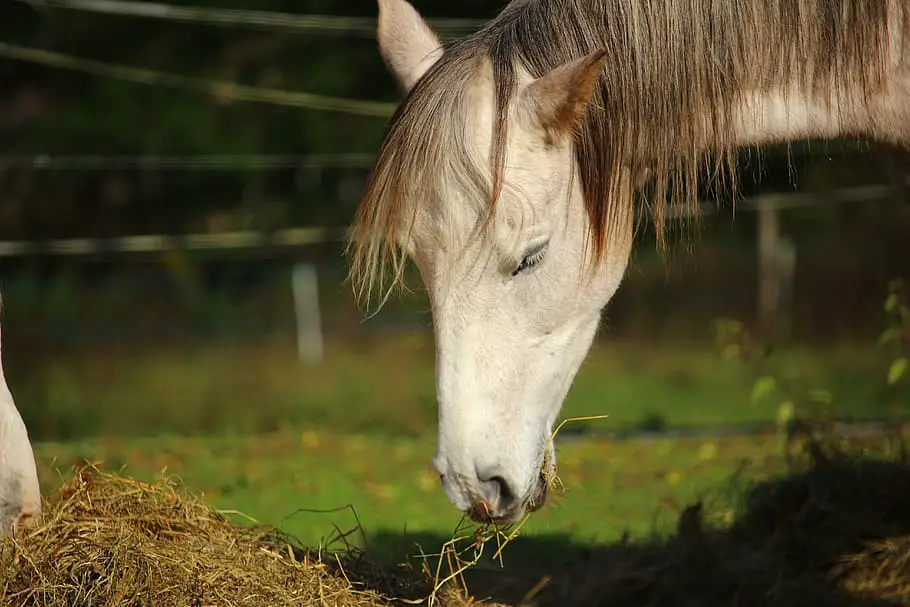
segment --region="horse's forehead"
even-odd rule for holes
[[[504,165],[498,175],[502,186],[490,217],[491,190],[495,177],[493,149],[497,131],[497,106],[491,69],[481,68],[466,88],[452,93],[463,95],[462,111],[446,116],[435,115],[434,119],[448,122],[430,130],[439,135],[440,154],[445,158],[441,170],[424,172],[423,178],[430,180],[425,190],[433,193],[432,198],[418,202],[416,221],[410,233],[412,253],[435,262],[446,262],[464,250],[488,250],[499,255],[512,255],[516,245],[533,232],[540,231],[549,214],[537,204],[542,202],[539,189],[548,187],[546,167],[554,161],[543,149],[543,140],[516,118],[510,106],[504,113],[507,122]]]
[[[441,267],[452,266],[467,255],[473,259],[479,256],[502,261],[511,260],[528,242],[546,234],[550,226],[551,217],[544,205],[534,206],[532,197],[516,196],[510,186],[503,193],[494,206],[490,206],[489,199],[467,200],[461,192],[441,196],[435,206],[437,210],[431,213],[421,213],[413,226],[410,253],[426,266]]]
[[[461,130],[459,139],[475,150],[466,150],[470,152],[479,149],[488,152],[493,140],[493,136],[495,108],[494,89],[492,80],[484,76],[484,69],[469,81],[462,90],[451,91],[451,94],[462,95],[461,103],[454,105],[457,109],[454,115],[444,116],[438,118],[450,122],[445,130],[454,135]]]

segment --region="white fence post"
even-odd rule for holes
[[[319,302],[318,279],[314,265],[309,263],[296,263],[292,270],[292,287],[296,320],[298,355],[300,360],[304,362],[315,363],[323,361],[324,352],[324,343]]]
[[[780,284],[780,325],[779,330],[781,339],[786,340],[790,339],[792,328],[792,308],[795,272],[797,253],[795,243],[789,237],[782,237],[779,241],[776,261],[778,265]]]
[[[760,329],[765,339],[775,340],[777,336],[781,284],[778,263],[778,254],[780,231],[779,223],[778,198],[774,195],[763,197],[757,206],[758,218],[758,236],[757,240],[758,248],[759,274],[758,297],[758,320]]]

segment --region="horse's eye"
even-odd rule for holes
[[[548,242],[546,242],[534,246],[526,252],[518,266],[512,271],[512,276],[516,276],[526,270],[533,267],[542,261],[546,253]]]

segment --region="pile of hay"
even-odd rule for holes
[[[320,555],[298,547],[281,536],[234,525],[227,518],[168,480],[149,484],[92,469],[82,469],[48,499],[42,525],[0,543],[0,596],[4,605],[139,607],[203,606],[240,607],[309,605],[355,607],[395,604],[379,591],[398,597],[425,596],[431,591],[425,580],[402,568],[379,568],[354,551]]]

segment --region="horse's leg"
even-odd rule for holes
[[[18,411],[6,381],[2,366],[2,353],[0,353],[0,536],[5,535],[15,527],[28,526],[37,522],[41,509],[41,499],[34,456],[25,425]],[[0,336],[0,350],[2,350],[2,336]]]

